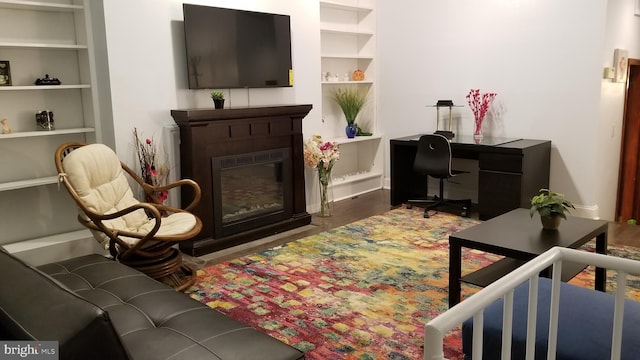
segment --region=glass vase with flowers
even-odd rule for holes
[[[320,210],[318,215],[324,217],[331,216],[331,206],[328,191],[329,184],[331,177],[331,172],[334,164],[339,158],[339,148],[337,143],[329,141],[325,142],[320,135],[315,134],[304,143],[304,162],[307,167],[317,169],[320,189]]]
[[[479,89],[471,89],[466,98],[471,109],[473,113],[475,121],[474,128],[474,139],[482,139],[482,124],[489,108],[493,100],[497,94],[495,93],[487,93],[481,94]]]

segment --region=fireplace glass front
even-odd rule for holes
[[[226,236],[245,231],[289,218],[292,213],[292,204],[291,169],[289,149],[283,148],[252,153],[212,158],[212,166],[213,172],[214,226],[216,236]]]

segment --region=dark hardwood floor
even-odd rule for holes
[[[390,210],[390,192],[386,190],[379,190],[334,203],[332,217],[319,217],[312,213],[312,223],[308,226],[264,239],[255,241],[245,246],[228,249],[196,258],[185,256],[185,261],[195,267],[201,267],[224,261],[260,251],[346,224]],[[617,244],[640,247],[640,226],[615,223],[611,222],[609,229],[608,240],[609,244]]]

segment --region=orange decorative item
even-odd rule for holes
[[[364,80],[365,76],[364,72],[361,70],[357,69],[353,72],[352,79],[352,80],[356,81],[360,81]]]

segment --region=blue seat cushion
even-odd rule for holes
[[[601,360],[610,358],[613,323],[614,305],[615,300],[613,295],[561,282],[557,350],[557,359]],[[500,359],[502,338],[503,300],[501,299],[484,309],[483,359]],[[515,288],[514,298],[512,359],[525,359],[525,354],[529,281]],[[640,359],[640,302],[625,299],[622,346],[622,360]],[[550,306],[551,280],[546,278],[540,278],[539,283],[535,359],[546,359],[548,338],[548,330]],[[463,323],[462,334],[465,359],[471,359],[473,320],[469,319]]]

